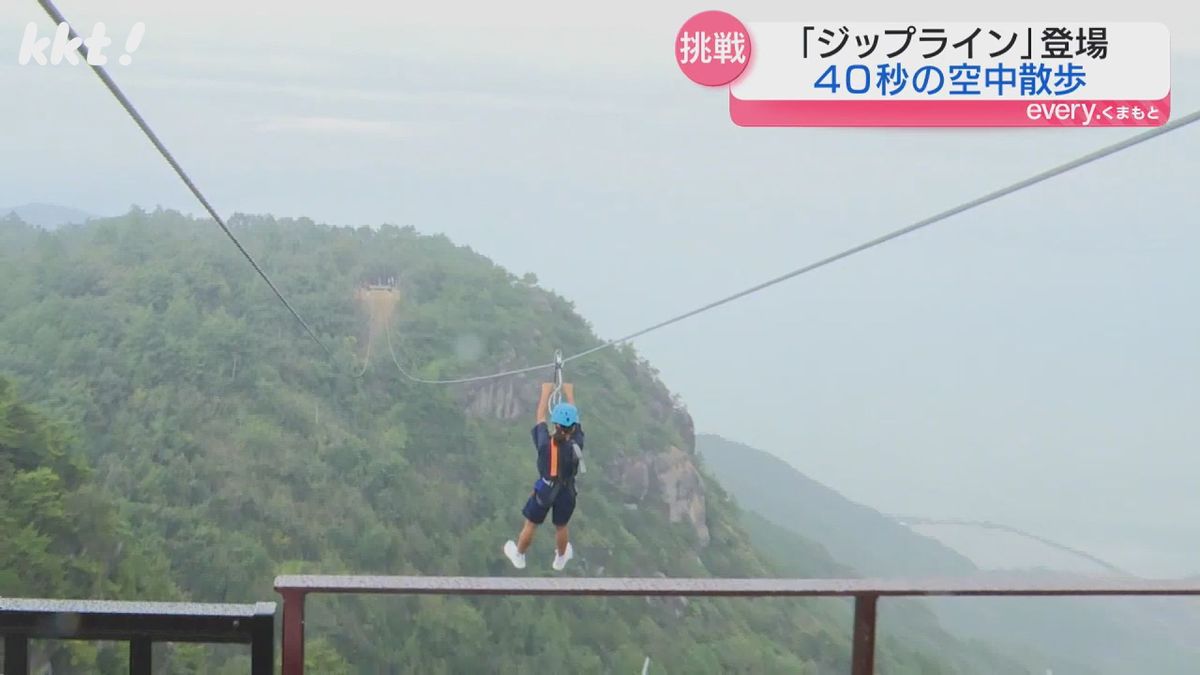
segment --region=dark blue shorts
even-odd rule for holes
[[[542,524],[545,520],[547,513],[553,510],[552,523],[556,526],[566,526],[570,520],[576,505],[576,492],[573,486],[563,486],[557,494],[553,504],[544,507],[539,504],[535,494],[531,493],[522,511],[525,518],[536,524]]]

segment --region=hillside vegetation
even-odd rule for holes
[[[68,428],[72,437],[32,446],[41,458],[20,463],[18,478],[70,506],[52,521],[30,521],[32,543],[3,559],[0,577],[23,594],[171,597],[234,602],[273,598],[273,575],[289,572],[514,575],[499,547],[520,525],[519,509],[535,476],[529,437],[538,378],[513,378],[454,388],[413,384],[400,377],[387,350],[376,344],[364,370],[372,317],[354,293],[363,280],[396,277],[398,298],[390,326],[397,358],[423,377],[448,377],[547,361],[555,347],[571,353],[598,342],[568,302],[450,242],[397,227],[338,229],[300,220],[236,216],[231,225],[333,353],[310,342],[214,225],[172,212],[133,210],[124,216],[46,233],[11,218],[0,221],[0,371],[17,382],[24,398]],[[650,655],[655,673],[844,673],[849,665],[849,626],[844,604],[831,601],[730,601],[316,597],[310,601],[308,657],[316,672],[636,672]],[[574,535],[579,554],[568,574],[762,577],[779,571],[751,545],[737,510],[717,484],[696,469],[690,418],[649,367],[631,349],[612,349],[570,365],[589,438]],[[953,673],[948,661],[885,639],[880,648],[880,672],[892,675]],[[551,541],[541,533],[524,574],[550,574]],[[26,497],[2,491],[0,502],[20,524]],[[215,665],[174,659],[177,672],[214,672]],[[119,561],[96,556],[123,541],[137,542]],[[241,657],[213,657],[234,673]]]

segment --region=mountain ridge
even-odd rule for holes
[[[1200,604],[1187,599],[1131,598],[933,598],[918,604],[958,639],[982,641],[1019,656],[1035,672],[1123,675],[1130,672],[1191,673],[1200,654]],[[1080,579],[1077,574],[1044,570],[984,571],[937,540],[911,531],[883,514],[848,499],[808,477],[788,463],[767,452],[710,434],[697,434],[697,450],[705,467],[726,485],[745,513],[755,514],[778,527],[821,544],[858,573],[884,577],[972,576],[976,577]],[[764,476],[771,479],[764,490]]]
[[[75,224],[81,224],[96,217],[92,214],[70,207],[46,203],[32,202],[12,207],[0,207],[0,219],[9,216],[15,216],[24,222],[46,230],[52,230],[58,227]]]

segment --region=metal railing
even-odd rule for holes
[[[1001,581],[993,577],[934,580],[829,579],[729,579],[518,577],[331,576],[277,576],[274,586],[283,598],[282,675],[302,675],[304,671],[304,604],[308,594],[391,594],[571,596],[782,597],[854,597],[854,610],[851,675],[874,675],[877,603],[880,597],[949,596],[1200,596],[1200,581],[1150,581],[1126,579],[1091,579],[1072,582]]]
[[[130,675],[149,675],[152,671],[152,646],[154,642],[239,643],[251,645],[251,675],[269,675],[274,669],[274,627],[275,603],[238,604],[213,604],[0,598],[0,634],[4,639],[3,675],[26,675],[29,671],[29,639],[128,641],[130,645]]]

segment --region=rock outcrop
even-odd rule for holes
[[[537,404],[527,401],[529,385],[522,380],[508,378],[483,383],[473,388],[468,395],[467,406],[468,414],[474,417],[510,421],[525,417],[532,417],[530,410]]]
[[[703,481],[691,455],[672,445],[664,451],[621,458],[614,467],[614,479],[629,503],[635,504],[640,508],[661,510],[672,523],[686,522],[695,533],[702,547],[709,543],[710,535],[708,530]]]

